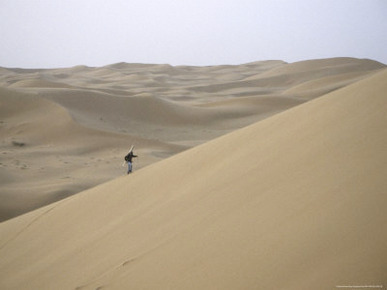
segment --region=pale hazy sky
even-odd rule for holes
[[[276,59],[292,62],[301,60],[342,56],[373,59],[387,64],[387,0],[0,0],[0,66],[7,67],[39,68],[66,67],[78,65],[99,66],[120,62],[139,63],[166,63],[174,65],[201,65],[238,64],[262,60]]]

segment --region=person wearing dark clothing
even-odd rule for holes
[[[136,156],[138,155],[134,155],[133,152],[134,151],[130,151],[125,157],[125,161],[126,161],[128,165],[128,169],[127,174],[131,173],[132,171],[132,158],[138,157]]]

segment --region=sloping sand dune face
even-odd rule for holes
[[[0,69],[0,119],[1,125],[0,204],[0,219],[3,220],[75,193],[125,173],[125,169],[121,167],[122,159],[131,144],[135,144],[140,158],[135,161],[135,170],[229,132],[253,123],[359,80],[383,68],[382,64],[372,61],[347,58],[307,61],[290,64],[280,61],[264,61],[235,66],[220,66],[202,67],[132,64],[122,63],[96,68],[81,66],[71,68],[43,70]]]
[[[335,289],[339,287],[364,286],[385,287],[387,258],[385,243],[387,236],[386,222],[387,188],[387,131],[387,69],[339,90],[153,164],[128,177],[121,177],[66,199],[0,224],[0,287],[6,289],[251,289]]]

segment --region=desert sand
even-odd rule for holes
[[[135,171],[139,169],[205,142],[350,84],[381,70],[386,66],[374,61],[349,58],[336,58],[289,63],[278,61],[264,61],[232,66],[218,66],[200,67],[121,63],[95,68],[80,66],[58,69],[0,69],[0,222],[79,192],[126,173],[122,165],[123,157],[133,143],[136,147]]]
[[[31,78],[13,82],[23,71],[4,72],[1,95],[2,141],[2,198],[15,194],[23,204],[30,188],[48,200],[51,190],[70,187],[76,192],[77,180],[86,187],[112,177],[109,169],[119,176],[123,170],[120,164],[128,144],[138,144],[138,152],[145,160],[132,175],[119,177],[15,218],[0,223],[0,289],[331,289],[351,285],[387,285],[386,216],[387,195],[387,71],[384,65],[370,61],[341,58],[288,64],[281,62],[260,62],[246,65],[202,68],[118,64],[100,69],[80,67],[60,70],[59,78],[82,72],[82,76],[61,82],[41,82],[43,74],[56,75],[51,71],[30,71]],[[120,70],[126,71],[134,84],[118,83]],[[129,67],[145,73],[128,73]],[[23,173],[26,177],[22,184],[18,179]],[[123,126],[132,122],[137,129]],[[162,90],[155,82],[163,82]],[[113,109],[108,106],[110,98]]]

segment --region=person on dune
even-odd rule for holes
[[[136,154],[135,156],[132,149],[125,157],[125,161],[126,161],[128,165],[128,169],[127,174],[130,174],[132,171],[132,158],[138,157],[137,156]]]

